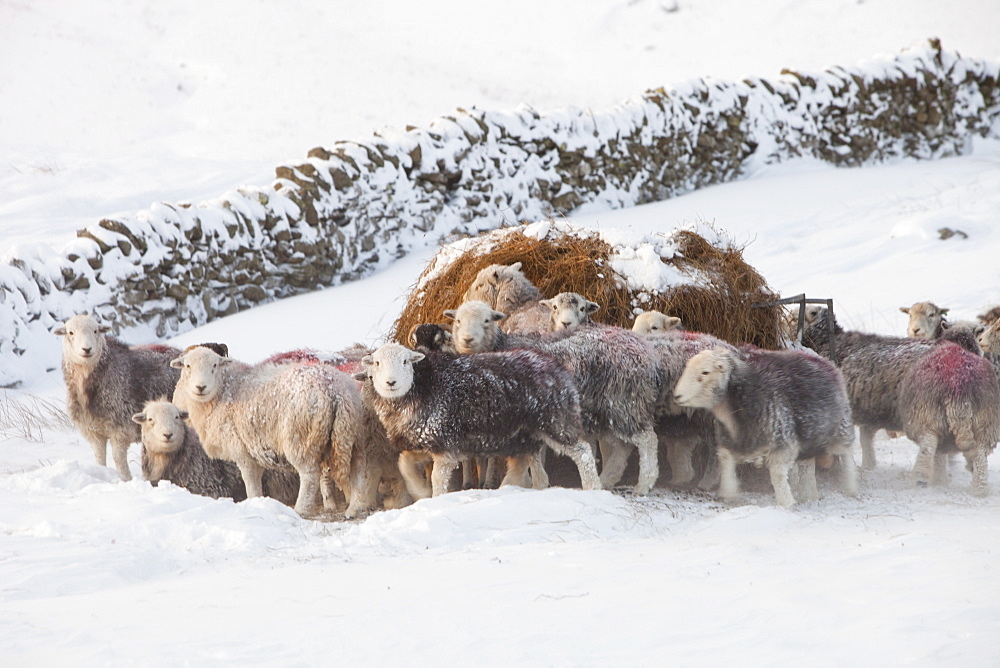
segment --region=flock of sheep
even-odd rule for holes
[[[428,323],[412,329],[408,348],[392,342],[370,351],[359,345],[333,355],[301,350],[281,353],[253,366],[231,359],[224,344],[208,343],[181,350],[162,345],[126,346],[90,315],[76,315],[54,331],[63,341],[63,367],[70,417],[93,447],[97,463],[106,466],[108,441],[120,476],[131,479],[126,456],[131,443],[142,442],[142,475],[154,484],[166,479],[194,493],[237,500],[266,494],[292,506],[305,518],[340,513],[349,518],[448,492],[461,465],[462,486],[548,486],[547,449],[573,460],[583,489],[610,489],[620,482],[633,448],[638,454],[637,494],[648,494],[660,475],[659,450],[667,454],[671,485],[714,489],[725,501],[739,496],[741,462],[766,467],[779,505],[818,498],[815,465],[839,468],[843,493],[857,494],[853,426],[859,426],[863,468],[874,468],[873,436],[878,429],[904,433],[920,447],[913,475],[918,486],[947,480],[947,455],[961,452],[971,469],[973,494],[988,494],[987,457],[1000,439],[1000,321],[982,315],[983,323],[947,323],[946,311],[926,302],[903,310],[911,316],[907,339],[843,331],[824,307],[807,310],[801,349],[773,351],[729,344],[710,335],[682,330],[678,319],[655,312],[639,314],[631,330],[592,322],[599,305],[571,292],[544,299],[516,264],[488,266],[479,273],[458,309],[446,312],[451,327]],[[835,334],[836,359],[830,359],[830,332]]]

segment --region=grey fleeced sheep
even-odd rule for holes
[[[913,363],[929,351],[932,342],[922,339],[892,337],[844,330],[834,320],[836,363],[841,370],[850,400],[853,419],[859,430],[862,453],[862,466],[867,469],[875,469],[876,461],[873,443],[875,433],[880,429],[903,433],[904,425],[899,411],[901,379]],[[830,359],[830,348],[828,326],[830,315],[827,309],[820,307],[808,316],[803,335],[803,344]]]
[[[472,456],[506,456],[509,468],[502,484],[524,484],[528,461],[545,445],[574,459],[585,489],[601,489],[590,447],[580,439],[580,398],[568,372],[550,357],[527,350],[461,356],[417,352],[393,343],[385,344],[363,360],[369,378],[364,389],[391,439],[400,450],[430,453],[434,463],[429,491],[423,478],[405,466],[400,466],[412,495],[419,498],[447,493],[450,476],[459,461]]]
[[[590,316],[601,308],[598,304],[589,300],[575,292],[563,292],[550,299],[542,300],[538,303],[550,309],[549,330],[554,331],[569,329],[583,325],[593,324]]]
[[[263,364],[252,366],[219,355],[205,348],[197,348],[185,353],[170,363],[181,371],[173,403],[188,411],[190,421],[209,456],[235,462],[241,471],[249,498],[263,495],[262,478],[264,469],[295,470],[301,479],[295,510],[303,517],[319,511],[321,479],[326,466],[346,499],[351,500],[351,457],[362,419],[361,399],[355,381],[329,364]],[[349,504],[346,515],[352,516],[358,511]]]
[[[1000,320],[1000,306],[995,306],[988,309],[985,313],[977,315],[977,319],[987,327]]]
[[[513,335],[502,331],[497,324],[506,316],[481,302],[465,302],[456,311],[447,311],[444,315],[453,319],[453,339],[456,349],[462,354],[526,348],[542,352],[555,358],[569,370],[579,391],[585,437],[592,444],[595,440],[617,455],[614,460],[604,462],[601,475],[601,485],[609,489],[620,479],[630,446],[639,451],[639,479],[634,489],[637,494],[647,494],[658,477],[657,438],[655,432],[655,411],[661,379],[658,368],[644,340],[631,332],[617,327],[588,327],[536,335]]]
[[[745,348],[739,356],[728,350],[719,348],[701,352],[690,359],[674,390],[674,398],[679,405],[710,410],[717,420],[716,435],[721,478],[718,493],[726,500],[734,499],[740,491],[735,466],[741,462],[763,460],[768,467],[777,502],[787,509],[796,503],[787,479],[792,467],[800,459],[810,464],[805,470],[808,497],[816,497],[814,471],[815,457],[821,454],[843,455],[844,491],[854,496],[857,490],[851,448],[854,433],[847,394],[839,371],[828,361],[803,351],[773,351]]]
[[[129,445],[141,441],[141,429],[130,417],[140,411],[147,401],[172,395],[180,373],[170,367],[170,362],[181,351],[164,345],[129,346],[112,336],[105,335],[110,329],[89,315],[76,315],[54,330],[54,334],[62,337],[62,368],[67,391],[67,409],[74,423],[92,447],[97,464],[105,466],[107,462],[107,445],[110,440],[113,460],[121,479],[128,480],[132,477],[128,467],[127,454]]]
[[[239,468],[231,462],[210,458],[204,451],[193,429],[186,424],[187,412],[164,400],[147,402],[142,412],[133,415],[132,420],[142,427],[142,476],[155,486],[162,480],[166,480],[195,494],[217,498],[230,498],[237,502],[246,499],[246,490]],[[299,478],[294,472],[265,471],[263,482],[266,495],[288,505],[294,505],[299,486]]]
[[[901,312],[908,315],[907,337],[918,338],[931,340],[939,338],[948,325],[946,318],[949,309],[940,307],[929,301],[915,303],[909,307],[899,307]]]
[[[682,325],[681,319],[674,316],[670,316],[658,311],[645,311],[636,316],[632,327],[632,331],[638,334],[651,334],[656,335],[680,329]]]
[[[987,457],[1000,439],[1000,389],[993,366],[980,356],[949,340],[940,340],[922,357],[910,365],[902,379],[900,390],[900,412],[907,436],[920,447],[914,469],[915,481],[920,485],[947,480],[946,458],[949,451],[963,453],[972,472],[972,491],[977,497],[989,494]]]
[[[493,264],[479,271],[472,284],[463,295],[463,301],[480,301],[509,316],[499,325],[503,331],[521,333],[549,331],[550,311],[547,306],[540,304],[542,296],[536,287],[521,271],[522,263],[516,262],[510,265]]]

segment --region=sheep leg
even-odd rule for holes
[[[89,430],[83,430],[83,434],[91,446],[95,457],[95,461],[98,466],[107,466],[107,444],[108,438],[103,434],[99,434]]]
[[[527,487],[528,472],[529,462],[533,459],[534,455],[530,454],[526,454],[506,458],[507,466],[507,472],[501,483],[501,487],[508,485],[513,485],[523,487]]]
[[[732,453],[728,450],[724,448],[717,448],[717,456],[719,467],[719,481],[718,494],[720,498],[726,501],[731,501],[737,498],[740,492],[739,481],[736,472],[736,461]]]
[[[934,472],[932,481],[934,485],[946,485],[949,481],[949,473],[948,469],[949,459],[949,455],[940,451],[936,451],[934,458]]]
[[[861,425],[859,428],[859,436],[862,452],[862,468],[865,470],[874,470],[877,464],[874,446],[874,437],[877,429],[871,427],[866,425]]]
[[[236,462],[244,481],[248,498],[256,498],[264,495],[263,486],[263,475],[264,469],[256,462],[250,459]],[[300,493],[301,491],[302,481],[300,476]]]
[[[692,464],[694,445],[688,442],[679,442],[667,439],[665,442],[668,461],[671,471],[670,485],[675,486],[683,486],[688,484],[695,478],[695,471]]]
[[[638,495],[645,495],[649,493],[659,476],[658,459],[658,441],[654,430],[648,429],[637,436],[634,441],[639,454],[639,472],[638,481],[633,492]]]
[[[549,487],[549,478],[545,466],[546,452],[544,448],[540,448],[538,452],[532,456],[528,464],[531,481],[533,489],[541,490]]]
[[[480,483],[476,470],[475,471],[476,465],[474,459],[469,459],[461,463],[462,471],[462,488],[465,490],[472,489],[478,487]]]
[[[500,460],[496,457],[489,457],[487,463],[486,468],[485,481],[482,486],[487,489],[495,489],[499,487],[501,478],[500,471]]]
[[[432,497],[432,488],[424,474],[425,454],[411,451],[405,451],[400,454],[398,461],[398,467],[403,478],[407,491],[416,500]]]
[[[810,459],[799,461],[796,467],[798,473],[799,481],[797,488],[800,497],[805,501],[817,501],[819,497],[815,472],[816,461],[814,457]]]
[[[771,481],[777,503],[788,510],[796,503],[789,484],[789,472],[795,461],[795,457],[793,453],[784,450],[780,450],[770,454],[767,458],[767,462]],[[813,469],[813,485],[815,485],[815,473]]]
[[[838,459],[841,467],[841,487],[844,494],[855,498],[858,494],[858,484],[857,469],[852,452],[848,451],[841,454]]]
[[[298,469],[300,481],[300,486],[294,509],[300,516],[305,517],[315,515],[318,509],[322,507],[321,487],[320,482],[321,472],[318,468]]]
[[[128,464],[127,457],[130,441],[112,438],[111,444],[112,450],[112,454],[115,466],[122,480],[126,481],[130,481],[132,477]]]
[[[720,471],[718,455],[718,449],[713,442],[708,445],[709,452],[705,470],[697,486],[700,490],[709,491],[719,488],[720,482]]]
[[[369,512],[375,508],[377,503],[378,489],[381,478],[376,466],[369,462],[367,457],[362,456],[356,451],[352,461],[351,482],[351,490],[348,507],[345,511],[345,518],[350,519]]]
[[[968,446],[963,452],[972,470],[972,479],[971,486],[973,495],[979,497],[987,497],[990,493],[990,487],[988,479],[988,469],[987,460],[988,448],[972,446]]]
[[[601,490],[601,483],[597,471],[596,463],[591,446],[586,442],[581,440],[572,445],[564,445],[545,435],[541,435],[546,444],[556,452],[570,457],[577,466],[581,480],[581,484],[584,490]]]
[[[926,434],[916,439],[919,449],[914,468],[914,475],[917,485],[923,487],[928,485],[932,478],[934,473],[934,465],[938,442],[937,437],[932,434]]]
[[[625,445],[616,438],[605,436],[598,440],[602,461],[602,470],[600,476],[601,489],[611,489],[620,481],[625,469],[629,452]]]
[[[431,476],[432,497],[439,496],[448,493],[450,480],[452,475],[459,464],[459,460],[451,453],[432,453],[433,466]]]

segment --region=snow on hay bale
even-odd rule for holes
[[[491,264],[522,263],[522,270],[546,297],[563,292],[576,292],[601,305],[593,317],[595,321],[630,328],[637,313],[653,309],[681,318],[687,329],[709,333],[732,343],[749,343],[764,348],[781,348],[783,337],[777,308],[752,308],[754,304],[774,300],[776,296],[759,273],[742,259],[742,249],[707,226],[675,230],[669,234],[641,235],[608,229],[591,230],[561,220],[498,229],[480,236],[462,239],[444,247],[422,275],[394,327],[394,339],[403,343],[415,324],[441,322],[444,310],[457,308],[479,270]]]

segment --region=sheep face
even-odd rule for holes
[[[632,331],[639,334],[660,334],[681,328],[681,319],[673,316],[669,316],[657,311],[645,311],[637,316],[632,327]]]
[[[907,330],[907,336],[913,338],[934,339],[941,330],[943,321],[949,309],[943,309],[930,302],[918,302],[909,307],[900,307],[900,311],[909,315]]]
[[[577,293],[569,292],[563,292],[551,299],[541,300],[541,304],[551,309],[550,320],[550,329],[554,331],[569,329],[590,321],[590,315],[598,311],[600,307],[597,303],[589,301]]]
[[[106,345],[104,335],[110,331],[110,326],[99,324],[96,319],[89,315],[82,314],[74,316],[52,332],[58,336],[63,337],[62,342],[63,356],[66,361],[74,364],[86,366],[95,366],[99,361]]]
[[[988,353],[1000,353],[1000,320],[995,321],[981,333],[979,335],[977,340],[982,351]]]
[[[412,348],[425,348],[429,350],[441,351],[450,347],[452,337],[450,332],[438,325],[434,324],[420,324],[414,326],[410,331],[408,339]]]
[[[463,296],[463,301],[472,301],[476,300],[491,304],[496,302],[499,284],[503,281],[507,267],[499,264],[492,264],[480,270],[471,285]]]
[[[171,367],[181,369],[181,374],[177,384],[177,389],[183,389],[192,400],[200,402],[208,402],[214,400],[220,392],[223,369],[232,362],[232,358],[222,357],[212,350],[204,347],[196,347],[170,362]]]
[[[686,364],[683,372],[674,389],[674,399],[679,406],[711,409],[718,405],[722,400],[728,386],[729,380],[735,362],[731,352],[717,348],[703,351],[690,358]]]
[[[188,416],[187,412],[179,409],[169,402],[161,400],[146,403],[143,412],[134,414],[132,420],[141,425],[143,444],[146,452],[142,462],[143,474],[146,480],[155,483],[163,479],[170,462],[170,457],[179,451],[184,443],[186,426],[184,421]]]
[[[490,308],[486,303],[479,301],[464,302],[457,310],[444,311],[444,315],[453,320],[452,334],[453,342],[457,351],[463,354],[484,351],[485,343],[498,327],[496,323],[505,318],[506,314]]]
[[[383,398],[394,399],[405,396],[413,386],[414,378],[413,365],[425,358],[424,354],[410,350],[398,344],[386,344],[362,359],[362,363],[366,366],[367,374],[371,381],[376,392]]]

